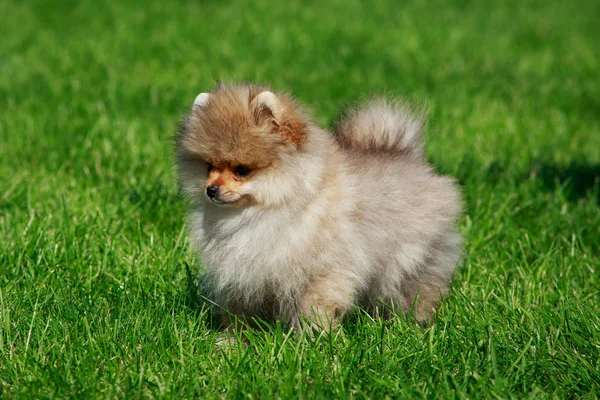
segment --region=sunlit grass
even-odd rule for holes
[[[86,2],[0,1],[0,223],[0,397],[280,397],[365,398],[448,397],[597,397],[600,389],[600,155],[600,31],[598,2],[412,2],[269,2],[260,0],[252,2]],[[455,176],[462,186],[467,209],[459,224],[465,238],[465,258],[456,277],[451,297],[442,305],[435,326],[425,330],[400,316],[391,321],[373,320],[358,311],[334,334],[301,339],[276,325],[248,332],[248,346],[215,347],[220,336],[207,312],[190,291],[187,267],[201,264],[189,249],[183,218],[186,205],[177,192],[170,137],[197,93],[212,88],[215,79],[271,83],[275,89],[291,91],[313,111],[316,120],[328,127],[342,107],[377,92],[402,97],[429,109],[428,156],[441,172]]]

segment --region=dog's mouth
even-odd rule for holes
[[[218,196],[211,197],[207,195],[206,194],[205,198],[207,202],[218,205],[225,205],[233,203],[238,200],[237,198],[232,200],[223,198],[224,197]]]
[[[252,203],[252,198],[248,195],[244,195],[231,200],[219,197],[211,198],[213,199],[207,197],[207,201],[212,204],[219,206],[228,207],[226,206],[240,207],[248,205]]]
[[[213,199],[208,198],[208,201],[213,204],[218,205],[229,205],[235,203],[235,201],[228,201],[218,198],[211,198]]]

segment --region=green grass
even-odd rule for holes
[[[88,1],[0,1],[0,238],[0,397],[128,397],[280,397],[365,398],[596,397],[600,395],[600,139],[600,3],[596,1],[422,1],[332,2],[202,1]],[[339,333],[311,339],[295,337],[275,325],[249,333],[249,346],[214,347],[220,335],[188,289],[187,265],[200,264],[189,248],[184,224],[185,202],[178,195],[169,138],[197,93],[211,88],[215,79],[271,83],[277,89],[290,91],[311,108],[318,122],[329,127],[340,108],[376,92],[402,96],[429,108],[428,157],[442,171],[460,179],[467,208],[459,226],[466,239],[464,261],[434,326],[425,330],[399,316],[392,321],[372,320],[360,312],[347,319]]]

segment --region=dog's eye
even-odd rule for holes
[[[213,165],[211,163],[207,162],[206,164],[207,168],[207,172],[209,172],[213,169]]]
[[[239,165],[235,167],[233,171],[236,176],[241,177],[247,177],[252,171],[252,169],[244,165]]]

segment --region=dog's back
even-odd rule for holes
[[[372,267],[372,279],[363,296],[367,306],[373,307],[377,301],[382,301],[397,309],[408,311],[413,304],[415,297],[419,298],[415,312],[418,319],[422,321],[428,319],[440,296],[447,290],[459,257],[460,236],[455,231],[456,220],[461,211],[460,193],[452,179],[437,175],[423,157],[422,134],[423,119],[401,104],[388,102],[378,99],[360,108],[352,110],[336,126],[336,139],[346,154],[349,178],[353,183],[356,225],[371,260],[377,260],[378,265]]]

